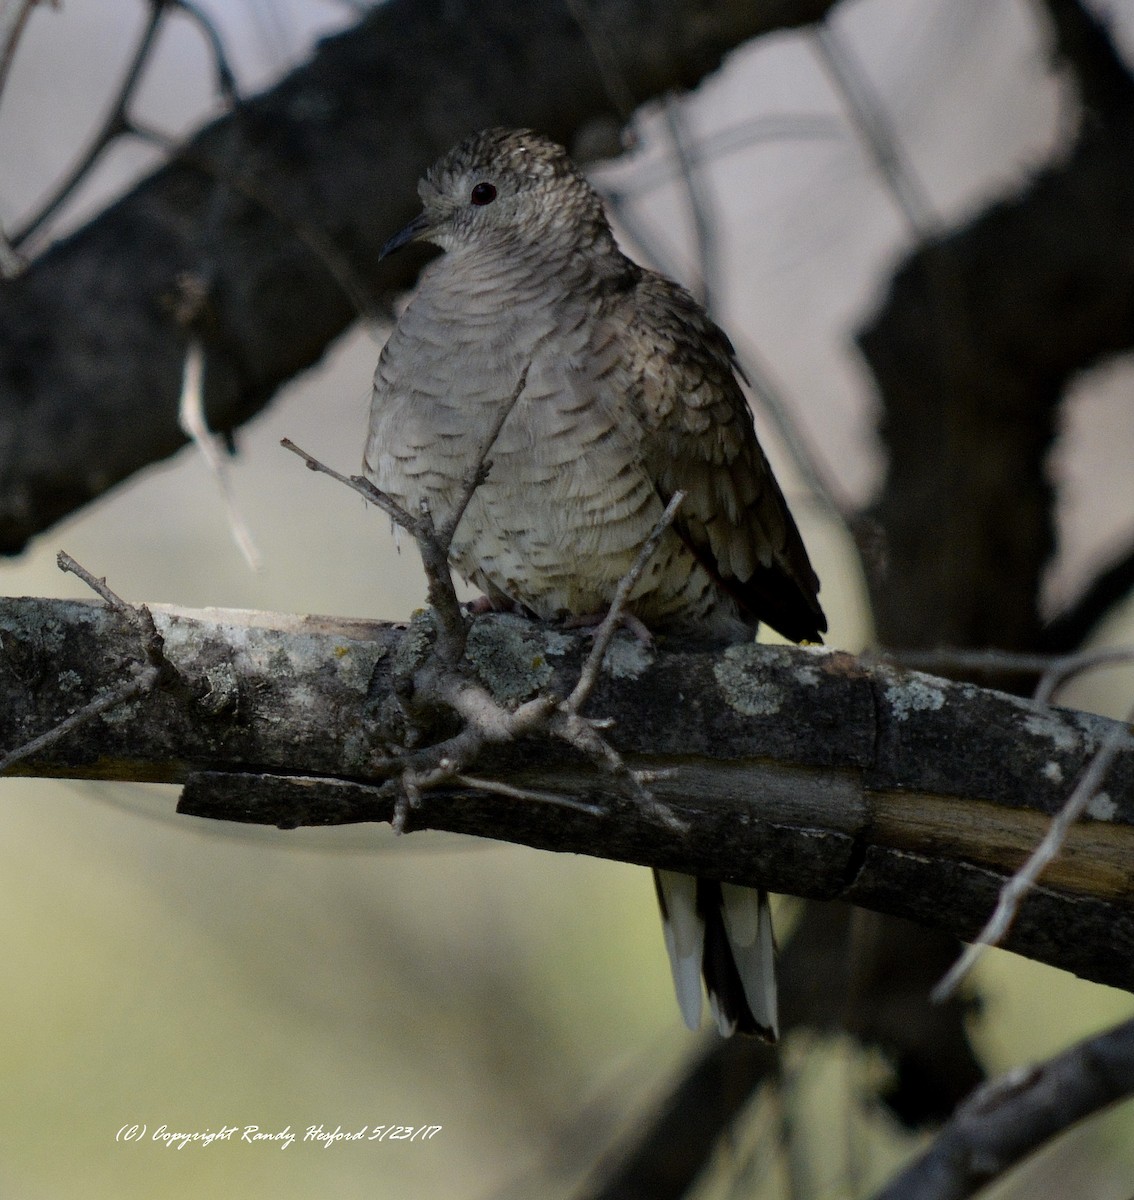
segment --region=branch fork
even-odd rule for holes
[[[424,791],[455,783],[514,797],[563,804],[595,814],[595,806],[516,788],[468,774],[484,749],[526,736],[545,735],[574,748],[610,775],[618,787],[649,817],[676,831],[685,831],[687,825],[653,795],[648,786],[651,776],[632,770],[601,731],[608,723],[581,715],[597,683],[609,646],[625,615],[625,605],[685,496],[675,492],[615,593],[609,609],[594,634],[593,642],[572,692],[564,699],[544,694],[510,709],[501,705],[471,673],[464,659],[469,623],[457,597],[449,562],[452,541],[474,494],[492,472],[491,451],[526,386],[529,366],[525,366],[510,397],[500,408],[489,433],[463,478],[458,503],[439,526],[425,502],[415,516],[363,476],[346,476],[330,468],[286,438],[280,444],[303,459],[310,470],[329,475],[373,503],[415,540],[425,569],[429,604],[436,617],[437,638],[427,659],[414,673],[413,705],[438,704],[460,716],[464,727],[450,738],[406,755],[391,755],[374,763],[377,770],[391,775],[383,790],[397,783],[393,828],[404,832],[411,812],[420,806]]]

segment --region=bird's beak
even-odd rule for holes
[[[382,248],[379,257],[384,258],[411,242],[419,239],[427,235],[431,228],[431,223],[425,212],[422,212],[388,240]]]

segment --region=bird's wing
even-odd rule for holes
[[[755,434],[751,413],[737,379],[733,349],[727,338],[686,291],[663,277],[643,270],[634,287],[615,304],[612,315],[632,327],[624,351],[632,402],[643,429],[645,464],[664,502],[680,489],[687,494],[673,526],[698,560],[737,602],[742,612],[796,641],[818,641],[828,626],[818,600],[819,583],[791,514]]]

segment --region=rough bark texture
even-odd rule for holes
[[[139,468],[174,451],[184,443],[176,408],[187,333],[175,317],[178,275],[195,272],[208,286],[207,302],[194,324],[207,345],[207,404],[213,427],[229,431],[259,410],[281,384],[318,359],[357,314],[358,302],[374,308],[411,281],[421,260],[416,254],[379,266],[378,250],[416,209],[416,182],[426,164],[471,129],[494,124],[531,125],[565,142],[595,119],[618,119],[587,36],[601,43],[631,104],[699,82],[731,48],[761,33],[817,19],[834,0],[783,0],[779,3],[593,0],[575,5],[553,0],[487,0],[455,5],[445,0],[390,0],[349,32],[325,40],[309,63],[192,139],[174,161],[76,234],[47,252],[23,276],[0,286],[0,553],[16,553],[37,533]],[[588,13],[586,32],[572,13]]]
[[[691,823],[688,834],[676,836],[612,793],[612,780],[553,744],[507,746],[476,769],[481,776],[604,806],[603,817],[466,788],[432,792],[411,823],[725,878],[819,899],[841,899],[971,936],[987,917],[1004,876],[1019,865],[1112,723],[1084,714],[1040,707],[1007,695],[862,662],[846,654],[743,645],[717,652],[647,651],[630,640],[616,643],[591,709],[615,720],[613,742],[640,767],[672,770],[653,790]],[[181,782],[181,812],[283,826],[390,819],[391,807],[375,797],[374,757],[397,743],[403,726],[395,698],[422,647],[423,629],[336,620],[156,608],[153,614],[183,686],[124,704],[17,769],[18,773]],[[1096,980],[1134,989],[1134,737],[1130,739],[1101,799],[1021,913],[1009,947]],[[11,600],[0,603],[1,740],[10,748],[43,731],[124,678],[138,655],[137,634],[117,615],[95,602]],[[470,660],[497,698],[515,703],[543,689],[570,690],[585,642],[516,618],[482,618],[470,638]]]

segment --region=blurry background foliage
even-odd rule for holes
[[[384,830],[250,831],[173,817],[173,789],[4,780],[0,844],[0,1191],[19,1197],[103,1196],[570,1196],[615,1136],[642,1121],[697,1045],[677,1020],[648,874],[634,867],[420,834],[396,841]],[[1053,64],[1047,11],[1024,0],[850,0],[835,7],[823,40],[805,26],[741,45],[693,92],[634,112],[631,153],[596,165],[591,177],[612,200],[626,248],[708,292],[718,319],[776,380],[794,423],[849,508],[867,507],[885,478],[876,389],[852,338],[880,303],[897,264],[928,229],[960,226],[1066,151],[1080,124],[1074,86]],[[232,545],[218,493],[198,455],[186,449],[81,509],[2,566],[7,595],[84,595],[82,585],[53,566],[61,546],[131,600],[404,618],[424,599],[416,555],[352,495],[310,475],[277,446],[285,434],[345,471],[360,460],[371,373],[387,327],[360,321],[238,433],[231,482],[264,564],[252,573]],[[890,1067],[849,1040],[800,1034],[786,1041],[779,1097],[758,1099],[697,1186],[697,1197],[835,1197],[866,1194],[919,1142],[872,1098]],[[11,232],[34,214],[90,143],[150,12],[142,0],[65,0],[30,13],[0,103],[0,223]],[[1073,380],[1048,469],[1058,489],[1058,547],[1043,581],[1046,612],[1059,610],[1130,530],[1134,493],[1131,360],[1113,356]],[[1132,998],[996,952],[979,968],[970,1033],[987,1071],[1037,1059],[1134,1012]],[[355,22],[364,6],[326,0],[199,0],[220,36],[242,97],[267,86],[310,54],[317,38]],[[223,109],[207,38],[183,12],[162,21],[130,109],[137,123],[180,138]],[[849,535],[811,492],[761,408],[756,418],[819,567],[834,645],[858,651],[875,639],[863,579]],[[996,1194],[1129,1200],[1134,1174],[1134,1114],[1127,1105],[1058,1144]],[[114,1143],[118,1127],[134,1122],[183,1130],[434,1123],[444,1128],[431,1142],[288,1149],[231,1145],[176,1150]],[[167,157],[152,141],[119,137],[25,250],[33,254],[82,224]],[[902,154],[898,175],[879,172],[839,68],[850,69]],[[1088,676],[1065,702],[1113,715],[1128,707],[1130,670]],[[1120,51],[1134,48],[1134,3],[1102,4]],[[1096,642],[1129,642],[1132,608],[1123,605],[1095,635]],[[692,205],[675,146],[695,159]]]

